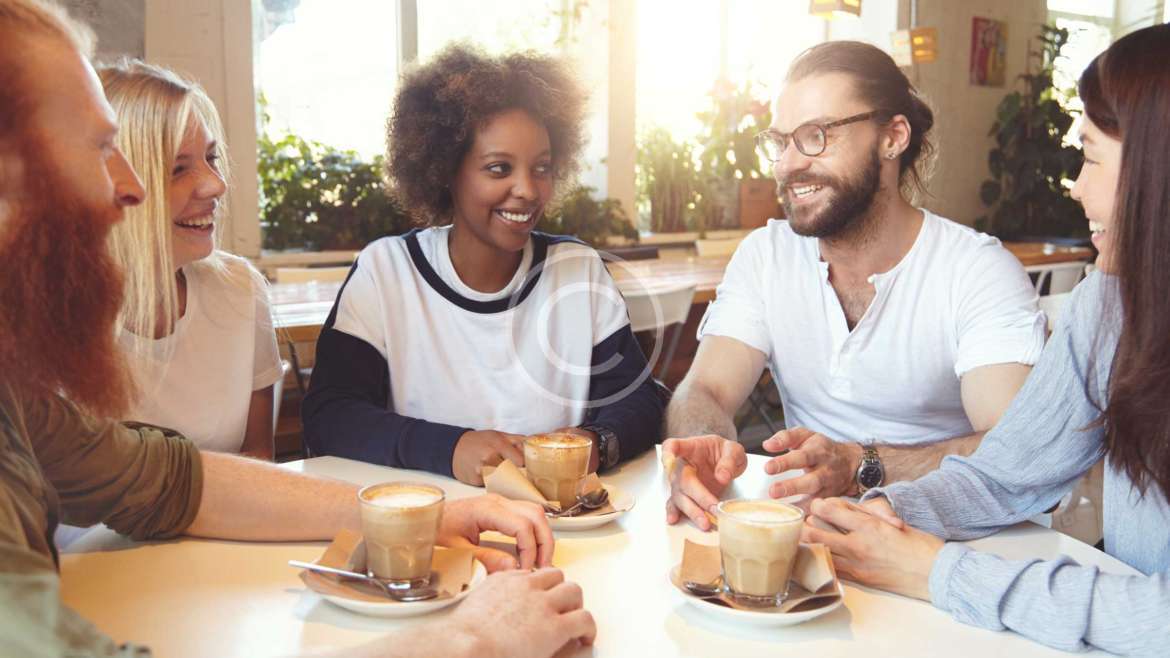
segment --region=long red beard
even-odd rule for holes
[[[114,328],[123,297],[123,275],[108,252],[107,237],[111,228],[122,217],[122,209],[111,200],[108,207],[88,207],[48,164],[34,158],[27,164],[23,200],[15,214],[0,226],[0,377],[19,390],[36,395],[63,394],[93,414],[116,418],[126,411],[130,389],[123,355],[116,342]]]

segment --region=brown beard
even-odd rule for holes
[[[123,211],[111,200],[108,207],[90,207],[77,196],[52,166],[36,158],[36,149],[26,149],[24,184],[16,210],[0,228],[0,377],[22,392],[33,395],[63,394],[95,415],[116,418],[126,411],[131,389],[122,351],[117,346],[114,329],[123,296],[123,275],[107,250],[107,236]]]

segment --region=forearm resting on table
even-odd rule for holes
[[[300,658],[430,658],[436,655],[440,655],[451,658],[474,658],[484,654],[478,648],[479,643],[476,637],[461,626],[453,627],[449,624],[438,622],[394,631],[387,635],[371,642],[355,647],[306,654]]]
[[[343,526],[357,531],[360,527],[359,509],[356,499],[357,486],[345,482],[291,472],[273,464],[222,453],[201,452],[203,471],[202,496],[198,513],[185,533],[195,536],[224,539],[265,541],[330,540]]]

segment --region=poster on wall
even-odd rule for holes
[[[142,59],[145,54],[145,0],[65,0],[63,4],[73,17],[89,25],[94,31],[98,39],[96,56],[98,60],[112,60],[122,56],[127,56]]]
[[[974,17],[972,23],[969,78],[971,85],[1002,87],[1005,83],[1007,26],[1005,22],[987,18]]]

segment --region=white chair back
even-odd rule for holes
[[[696,253],[700,257],[731,256],[739,245],[743,238],[731,238],[729,239],[699,239],[695,240]]]
[[[665,379],[669,371],[673,356],[691,308],[695,290],[695,286],[681,286],[676,288],[654,291],[643,291],[625,295],[626,302],[631,322],[631,330],[635,332],[654,330],[663,332],[655,338],[659,351],[657,364],[650,364],[651,368],[658,366],[655,376],[659,379]],[[667,328],[673,328],[668,337]]]
[[[351,268],[347,267],[321,267],[317,268],[307,267],[278,267],[275,271],[275,282],[280,283],[304,283],[315,282],[328,283],[344,281]]]
[[[1053,295],[1070,292],[1085,274],[1086,264],[1082,261],[1069,262],[1030,266],[1024,269],[1030,274],[1038,274],[1034,285],[1038,293],[1043,293],[1045,284],[1048,284],[1047,295]]]
[[[682,286],[676,288],[654,291],[641,291],[624,295],[630,317],[632,331],[636,332],[652,330],[686,322],[695,291],[695,286]],[[658,313],[655,312],[655,304],[659,307]]]
[[[1047,325],[1049,333],[1053,332],[1058,322],[1064,306],[1072,293],[1065,292],[1065,293],[1046,295],[1039,298],[1039,308],[1047,315]]]

